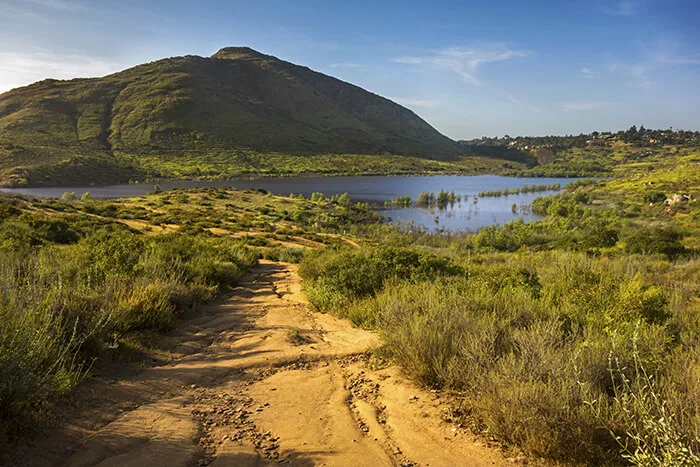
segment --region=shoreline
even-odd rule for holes
[[[155,185],[171,183],[194,182],[214,182],[266,180],[276,178],[310,178],[371,177],[408,177],[471,176],[489,176],[542,179],[560,178],[564,179],[587,178],[606,178],[610,174],[601,174],[582,177],[578,175],[533,176],[525,174],[507,174],[491,172],[477,172],[464,170],[464,171],[417,172],[395,173],[372,172],[354,173],[348,173],[342,172],[332,173],[316,172],[255,174],[249,175],[242,174],[238,176],[227,178],[186,177],[180,178],[163,178],[139,180],[131,180],[124,182],[97,184],[10,184],[0,181],[0,190],[4,191],[9,190],[33,189],[42,188],[59,188],[63,187],[80,189],[151,184]]]

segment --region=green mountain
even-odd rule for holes
[[[101,78],[64,81],[46,80],[0,95],[0,181],[7,183],[53,184],[60,183],[106,183],[150,176],[226,176],[270,164],[267,155],[284,166],[280,155],[288,156],[298,164],[301,156],[390,154],[438,160],[453,160],[460,152],[459,145],[436,130],[410,110],[382,97],[340,80],[244,47],[223,48],[211,57],[186,56],[159,60]]]

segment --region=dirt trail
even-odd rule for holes
[[[487,447],[467,431],[442,420],[446,406],[438,393],[421,390],[401,376],[395,367],[371,371],[366,352],[378,343],[378,336],[326,315],[308,312],[295,265],[261,261],[225,302],[210,308],[201,317],[184,323],[173,337],[175,361],[132,374],[86,383],[73,411],[73,421],[40,440],[25,453],[20,465],[121,466],[254,466],[287,463],[294,465],[364,466],[401,465],[512,465],[498,450]]]

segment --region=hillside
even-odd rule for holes
[[[627,130],[612,132],[594,132],[587,134],[560,136],[524,136],[496,138],[483,137],[479,139],[459,141],[464,153],[494,159],[508,160],[523,163],[529,167],[525,170],[503,170],[500,174],[507,175],[543,177],[605,177],[613,175],[625,176],[629,174],[629,164],[641,165],[651,168],[664,159],[687,151],[696,152],[700,144],[700,132],[668,129],[649,129],[633,126]]]
[[[142,65],[101,78],[64,81],[46,80],[0,95],[0,181],[35,184],[76,183],[103,183],[167,175],[159,170],[163,164],[194,166],[189,175],[218,176],[213,167],[245,165],[254,166],[261,155],[282,153],[290,156],[360,154],[391,154],[441,160],[452,160],[460,153],[458,144],[438,132],[413,112],[389,100],[337,79],[244,47],[222,49],[211,57],[186,56],[166,59]]]

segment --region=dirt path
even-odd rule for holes
[[[371,371],[366,351],[378,343],[378,337],[327,315],[309,313],[305,304],[295,266],[263,261],[243,281],[231,297],[194,320],[186,322],[173,337],[175,359],[169,364],[152,367],[134,374],[102,379],[84,385],[70,422],[26,450],[20,465],[121,466],[253,466],[274,464],[347,466],[418,465],[511,465],[497,450],[486,446],[465,430],[442,420],[447,407],[438,393],[421,390],[401,376],[395,367]]]

